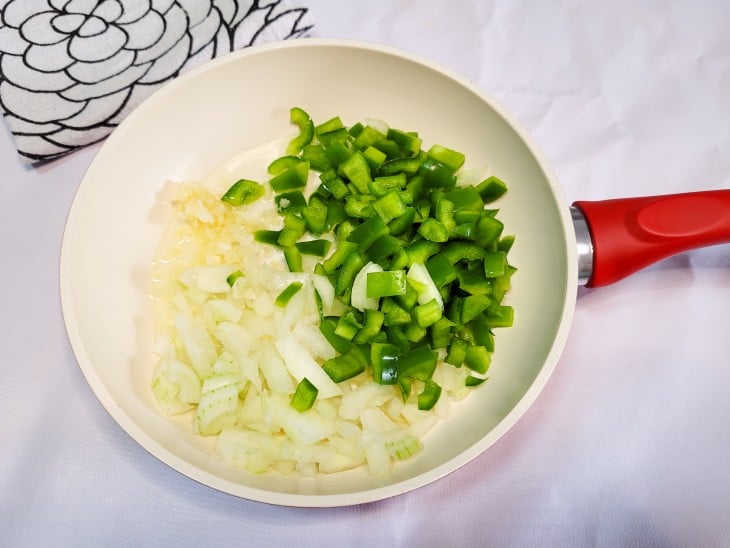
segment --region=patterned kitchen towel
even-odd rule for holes
[[[155,90],[182,73],[208,60],[246,46],[304,35],[314,26],[307,8],[287,0],[0,0],[0,107],[22,158],[29,163],[51,160],[106,137],[122,119]]]

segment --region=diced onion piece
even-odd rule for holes
[[[365,409],[360,413],[360,421],[363,427],[363,430],[372,433],[383,433],[396,431],[400,428],[378,407],[373,406]]]
[[[378,263],[369,262],[360,270],[353,281],[351,297],[351,305],[361,311],[368,309],[377,310],[379,305],[379,298],[367,298],[367,274],[373,272],[383,272],[383,268]]]
[[[256,338],[240,324],[231,322],[222,322],[215,327],[213,334],[234,357],[239,361],[250,355],[252,349],[256,348],[257,344]]]
[[[230,429],[221,431],[216,443],[216,451],[230,464],[256,474],[264,472],[278,460],[281,443],[280,439],[267,433]]]
[[[268,343],[262,349],[256,357],[265,379],[270,389],[276,392],[287,394],[292,394],[295,390],[295,386],[283,360],[272,343]]]
[[[315,410],[311,409],[304,413],[299,413],[290,406],[288,397],[281,394],[272,393],[268,400],[268,407],[274,422],[280,426],[295,443],[306,445],[311,444],[326,438],[336,432],[336,424],[332,421],[325,420]]]
[[[354,390],[343,395],[340,407],[340,416],[347,420],[353,420],[358,419],[361,413],[368,407],[379,407],[395,396],[391,386],[380,385],[373,382],[361,386]]]
[[[152,389],[159,404],[168,415],[180,414],[189,411],[195,403],[200,402],[201,392],[201,381],[192,369],[175,358],[165,356],[158,361],[153,374]]]
[[[316,325],[309,325],[300,323],[294,328],[293,333],[294,337],[299,341],[314,358],[325,361],[336,357],[336,352],[329,342]]]
[[[365,452],[370,475],[375,478],[387,478],[390,474],[391,464],[391,460],[384,444],[376,441],[373,441],[365,445]]]
[[[334,287],[327,277],[319,275],[312,275],[311,280],[314,288],[320,296],[325,314],[329,314],[334,303],[335,291]]]
[[[214,342],[211,338],[206,329],[194,323],[188,316],[180,314],[176,317],[174,322],[182,345],[193,367],[200,377],[204,378],[209,375],[213,364],[217,358],[217,354]]]
[[[468,169],[460,169],[456,176],[456,185],[460,187],[469,186],[475,186],[487,178],[492,175],[492,171],[488,163],[483,165]]]
[[[374,118],[365,118],[364,121],[365,123],[382,134],[386,136],[390,127],[388,123],[380,119]]]
[[[229,275],[239,268],[234,265],[204,265],[191,268],[182,272],[179,279],[183,283],[189,287],[193,287],[209,293],[227,293],[232,289],[227,280]]]
[[[324,399],[342,394],[342,390],[331,379],[322,368],[296,339],[292,334],[288,334],[274,341],[276,348],[283,359],[290,373],[298,382],[306,377],[318,390],[318,398]]]
[[[235,424],[238,404],[238,396],[243,384],[240,376],[232,374],[214,376],[204,379],[201,397],[193,424],[194,431],[201,435],[212,435],[220,433],[223,429],[231,427]]]
[[[212,368],[212,374],[217,374],[240,373],[240,367],[236,361],[234,356],[227,350],[223,350],[218,357]]]
[[[210,316],[214,322],[219,323],[225,321],[234,322],[238,322],[242,316],[242,311],[229,301],[217,299],[207,301],[204,305],[204,309]]]
[[[438,289],[425,266],[419,263],[414,263],[407,272],[407,279],[417,282],[414,284],[418,289],[418,303],[422,305],[427,303],[436,298],[436,300],[442,310],[444,309],[443,299]]]
[[[405,460],[421,452],[423,447],[419,439],[408,433],[401,433],[401,435],[394,437],[389,441],[385,441],[385,447],[390,456],[398,460]]]

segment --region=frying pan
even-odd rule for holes
[[[219,490],[255,501],[294,506],[339,506],[379,500],[421,487],[467,464],[495,443],[526,411],[544,387],[556,365],[570,328],[578,283],[603,286],[663,257],[694,247],[730,241],[730,190],[568,204],[543,154],[510,113],[474,84],[427,60],[387,47],[341,40],[309,39],[246,49],[211,62],[174,80],[136,109],[105,142],[80,183],[68,216],[61,253],[60,284],[62,307],[69,339],[80,367],[95,395],[122,429],[158,459],[192,479]],[[301,106],[317,121],[338,115],[348,124],[375,117],[401,129],[418,131],[426,146],[437,143],[465,153],[468,167],[485,166],[508,183],[509,192],[497,202],[506,230],[517,237],[509,259],[518,269],[506,302],[515,308],[515,326],[498,332],[489,380],[451,408],[451,415],[425,437],[423,453],[397,465],[387,480],[373,480],[362,469],[311,478],[271,473],[253,475],[226,465],[214,456],[212,440],[192,435],[188,417],[164,418],[155,406],[149,386],[153,363],[148,287],[152,259],[166,221],[163,193],[166,182],[199,179],[217,168],[223,178],[240,175],[226,160],[245,150],[260,146],[292,131],[287,115],[291,106]]]

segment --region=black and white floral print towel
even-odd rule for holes
[[[180,74],[208,60],[249,45],[304,36],[313,25],[307,7],[284,0],[0,0],[0,105],[8,128],[13,133],[19,154],[28,164],[50,160],[102,139],[133,109],[155,90]]]

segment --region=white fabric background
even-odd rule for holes
[[[58,295],[58,261],[64,221],[75,190],[98,145],[36,170],[22,165],[6,130],[0,133],[0,287],[4,288],[0,312],[0,546],[615,546],[730,546],[730,305],[730,245],[684,253],[605,289],[578,291],[577,312],[565,351],[548,386],[523,419],[492,448],[469,465],[435,484],[401,497],[364,506],[318,510],[279,508],[234,498],[198,484],[169,469],[136,445],[104,411],[83,379],[65,336]],[[571,201],[730,187],[730,4],[725,2],[645,1],[387,1],[353,2],[310,0],[317,36],[354,38],[385,43],[427,56],[472,79],[512,110],[542,146]]]

